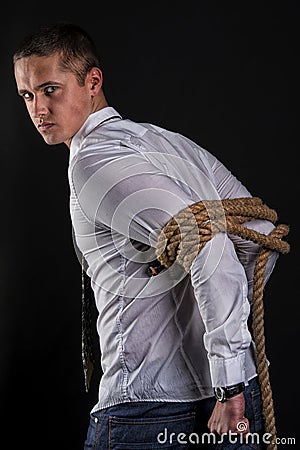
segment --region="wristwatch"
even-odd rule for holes
[[[215,387],[214,390],[214,394],[216,398],[219,402],[224,403],[226,400],[231,398],[237,395],[245,390],[245,386],[244,382],[242,382],[237,384],[229,386],[223,387]]]

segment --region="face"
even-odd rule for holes
[[[87,81],[83,87],[79,85],[77,80],[74,74],[70,72],[64,72],[59,66],[59,55],[55,54],[48,57],[31,56],[20,59],[15,64],[15,77],[18,91],[24,100],[29,114],[38,131],[42,136],[47,144],[53,145],[65,142],[69,147],[73,136],[80,128],[92,111],[93,105],[92,94],[90,85]]]

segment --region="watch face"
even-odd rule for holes
[[[215,393],[215,397],[220,401],[224,401],[225,397],[225,392],[223,388],[222,387],[218,387],[214,389]]]

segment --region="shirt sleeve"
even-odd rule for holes
[[[242,183],[237,180],[235,176],[219,161],[212,155],[208,153],[213,170],[217,188],[221,198],[232,198],[251,197],[251,195]],[[244,268],[246,274],[248,285],[248,299],[251,303],[253,292],[253,278],[256,260],[260,250],[260,246],[252,241],[248,241],[237,236],[233,235],[228,235],[234,244],[237,255]],[[260,233],[267,235],[274,229],[275,225],[267,220],[256,219],[244,223],[243,225]],[[275,250],[270,255],[267,262],[264,275],[264,282],[267,283],[272,273],[279,255]]]
[[[125,149],[119,149],[117,157],[110,151],[94,157],[92,150],[76,162],[72,171],[72,179],[78,198],[78,202],[87,220],[97,225],[107,227],[124,236],[154,247],[158,235],[166,223],[180,211],[196,201],[190,190],[161,170],[144,155],[134,153]],[[200,311],[205,327],[204,344],[207,351],[213,385],[231,385],[245,380],[245,352],[252,340],[247,324],[250,308],[248,297],[248,283],[251,282],[253,262],[258,249],[241,241],[236,241],[241,250],[240,254],[250,252],[252,257],[239,257],[233,242],[234,238],[220,232],[204,247],[195,259],[191,268],[191,280]],[[215,181],[212,186],[212,198],[217,198],[220,190],[221,198],[250,195],[237,179],[230,174],[216,159],[210,162],[214,170]],[[200,187],[197,193],[198,201],[207,199],[207,181],[209,174],[203,169],[204,176],[202,196]]]
[[[209,244],[205,246],[195,259],[192,268],[192,280],[203,319],[206,326],[205,343],[208,353],[213,386],[226,386],[245,381],[245,351],[251,342],[252,338],[247,325],[253,291],[253,279],[255,263],[260,250],[259,245],[234,235],[218,234]],[[213,156],[208,153],[208,157],[213,170],[216,185],[221,198],[233,198],[252,197],[249,192],[224,165]],[[269,234],[275,226],[269,220],[254,220],[244,223],[245,226],[264,234]],[[267,282],[273,270],[278,256],[278,252],[271,252],[266,267],[264,277]],[[219,248],[223,248],[221,254]]]

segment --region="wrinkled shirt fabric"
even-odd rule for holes
[[[155,257],[156,240],[162,228],[179,211],[198,201],[230,198],[251,197],[250,192],[215,156],[185,136],[149,123],[139,123],[123,118],[113,107],[109,106],[91,114],[72,140],[68,172],[70,191],[70,211],[75,244],[86,260],[98,311],[97,325],[103,374],[100,381],[98,400],[92,412],[120,403],[142,401],[196,401],[213,395],[213,386],[228,386],[242,381],[247,382],[256,375],[253,343],[248,325],[251,303],[254,265],[259,249],[258,245],[226,233],[219,233],[210,240],[195,258],[188,275],[178,263],[153,277],[149,276],[147,269]],[[245,225],[267,235],[275,226],[266,220],[253,220]],[[274,251],[269,257],[265,274],[265,283],[271,274],[278,255]]]

